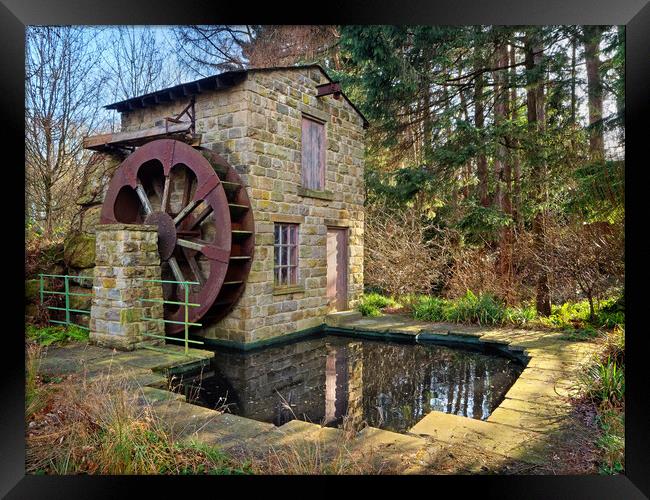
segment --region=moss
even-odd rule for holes
[[[95,237],[90,235],[78,233],[74,233],[67,238],[64,244],[64,260],[68,266],[76,268],[89,268],[94,266],[95,262]]]

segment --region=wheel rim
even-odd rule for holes
[[[158,226],[158,245],[163,279],[199,282],[190,286],[189,301],[200,305],[189,309],[189,322],[197,322],[204,317],[213,321],[225,315],[241,295],[252,257],[252,215],[245,189],[237,189],[233,196],[232,185],[236,183],[241,187],[241,181],[232,167],[222,158],[207,150],[198,150],[182,142],[169,139],[163,139],[144,144],[123,161],[111,180],[102,209],[100,223],[152,224]],[[183,286],[164,283],[162,292],[166,300],[183,301],[185,297]],[[165,319],[184,322],[184,307],[176,305],[165,305]],[[168,323],[165,330],[171,334],[184,330],[182,325]],[[239,238],[242,222],[246,220],[247,238],[243,245]],[[227,196],[224,184],[230,192]]]

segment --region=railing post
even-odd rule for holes
[[[70,324],[70,305],[69,290],[69,286],[68,275],[64,276],[65,299],[65,307],[66,325],[69,326]]]
[[[44,299],[44,278],[42,273],[40,273],[39,276],[39,288],[40,300],[40,304],[43,305]]]
[[[185,337],[185,354],[188,355],[188,348],[189,326],[189,315],[188,311],[189,305],[189,284],[186,283],[184,289],[185,287],[185,323],[184,327]]]

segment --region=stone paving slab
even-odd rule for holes
[[[158,388],[145,386],[140,389],[138,402],[142,405],[154,405],[160,403],[171,401],[185,401],[185,397],[184,395]]]
[[[543,445],[543,434],[529,430],[520,429],[510,426],[432,411],[409,431],[414,434],[429,436],[436,440],[446,442],[455,446],[471,446],[478,449],[482,449],[508,458],[531,463],[543,463],[547,458],[545,450],[534,449],[531,445]]]
[[[543,382],[531,379],[523,379],[520,377],[507,392],[505,396],[507,398],[555,406],[572,406],[567,398],[571,396],[572,392],[570,386]]]
[[[497,409],[509,409],[528,413],[539,416],[542,419],[558,417],[562,417],[568,415],[571,410],[571,405],[551,405],[517,399],[505,398],[501,403]]]
[[[106,359],[111,358],[114,354],[112,350],[86,344],[76,343],[60,347],[55,347],[49,346],[41,360],[39,368],[39,372],[47,375],[60,375],[78,372],[82,369],[84,365],[91,361]]]
[[[486,422],[511,426],[519,429],[545,433],[554,432],[563,428],[567,425],[567,414],[560,413],[543,415],[532,413],[519,411],[500,406],[491,413]]]

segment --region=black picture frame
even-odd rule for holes
[[[390,0],[344,2],[340,0],[313,3],[273,3],[152,0],[146,2],[94,0],[1,0],[0,7],[0,88],[3,146],[1,206],[3,210],[3,284],[5,289],[2,339],[5,389],[1,409],[0,495],[10,498],[100,498],[134,494],[138,486],[161,488],[167,497],[201,495],[204,487],[218,495],[246,493],[253,486],[292,478],[202,478],[83,476],[42,477],[25,475],[24,368],[24,322],[20,315],[24,280],[18,237],[12,235],[24,233],[24,226],[18,215],[24,176],[24,26],[38,24],[209,24],[232,23],[287,24],[515,24],[597,24],[626,26],[626,162],[631,168],[626,169],[626,255],[627,323],[626,474],[617,476],[558,476],[402,477],[388,478],[392,486],[407,494],[412,493],[411,484],[416,484],[430,494],[440,494],[446,485],[455,495],[469,493],[485,498],[568,498],[572,500],[604,498],[646,498],[650,496],[650,451],[647,377],[644,360],[647,334],[642,329],[643,288],[647,274],[642,272],[641,258],[647,247],[643,240],[647,211],[642,208],[644,183],[641,177],[647,163],[644,145],[649,143],[642,124],[647,121],[650,95],[650,7],[645,0],[619,0],[612,2],[581,0],[555,0],[543,2],[532,0],[503,0],[478,3],[472,0],[418,1]],[[344,486],[359,482],[370,496],[370,489],[386,490],[387,480],[379,478],[319,478],[305,480],[305,494],[319,491],[317,481],[341,481]],[[279,488],[265,494],[283,494]],[[299,491],[291,489],[291,494],[302,495]]]

